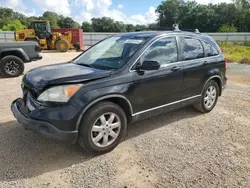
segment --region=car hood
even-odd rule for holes
[[[104,70],[96,69],[72,63],[61,63],[63,64],[58,64],[40,67],[34,69],[30,71],[24,76],[23,81],[25,85],[31,88],[33,88],[37,90],[41,90],[45,87],[49,85],[54,85],[70,83],[77,83],[86,81],[96,79],[102,78],[110,76],[111,72],[111,70]]]

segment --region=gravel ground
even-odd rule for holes
[[[25,131],[13,117],[9,107],[10,102],[21,95],[20,83],[21,77],[12,79],[0,79],[0,187],[105,187],[110,188],[115,187],[122,188],[129,187],[148,188],[155,187],[159,188],[166,187],[249,187],[250,181],[250,66],[244,65],[230,64],[228,68],[228,75],[229,79],[228,86],[214,110],[208,114],[201,114],[188,107],[137,123],[129,125],[127,134],[124,140],[113,152],[100,156],[92,156],[86,153],[77,146],[48,140],[37,134],[30,131]],[[63,54],[55,54],[51,53],[43,54],[43,60],[27,64],[26,70],[42,65],[69,60],[78,54],[72,52]]]

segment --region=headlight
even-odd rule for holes
[[[57,86],[50,88],[46,90],[41,94],[39,96],[37,100],[39,101],[43,101],[60,102],[67,102],[79,89],[83,84],[77,84],[73,85],[67,85]]]

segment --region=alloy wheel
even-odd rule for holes
[[[210,108],[213,106],[216,100],[217,91],[216,90],[215,86],[209,86],[207,89],[206,94],[205,92],[204,103],[205,107],[209,109]]]
[[[91,137],[93,144],[99,147],[106,147],[110,145],[118,138],[121,128],[121,121],[119,117],[115,113],[111,112],[107,113],[106,113],[97,118],[97,119],[93,125],[91,132]]]
[[[19,71],[19,67],[18,63],[15,62],[15,61],[12,61],[8,62],[5,66],[5,70],[8,74],[13,75],[14,75]]]

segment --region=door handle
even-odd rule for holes
[[[172,66],[171,71],[177,71],[181,70],[181,67],[175,67],[177,66],[173,67]]]
[[[209,62],[205,61],[203,62],[203,66],[205,66],[209,64],[207,63]]]

